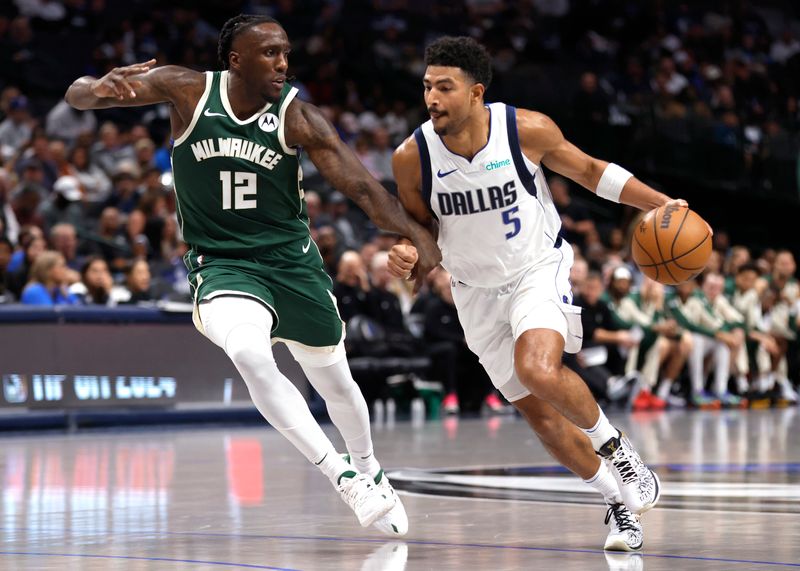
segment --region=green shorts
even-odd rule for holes
[[[189,272],[190,286],[195,304],[211,298],[223,295],[243,295],[252,297],[266,306],[273,315],[274,321],[272,332],[272,341],[289,340],[311,347],[329,347],[338,345],[343,338],[343,325],[332,291],[332,281],[323,268],[323,263],[315,244],[305,239],[272,250],[269,254],[251,258],[217,256],[191,250],[183,257]]]

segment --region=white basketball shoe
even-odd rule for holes
[[[394,505],[389,511],[379,518],[373,523],[374,527],[386,535],[398,537],[406,535],[408,531],[408,518],[402,502],[391,485],[388,478],[381,468],[378,473],[374,478],[374,483],[381,494],[394,500]],[[347,463],[351,463],[351,459],[349,454],[344,454],[343,458]]]
[[[610,551],[637,551],[641,549],[643,544],[643,528],[637,517],[622,503],[618,503],[609,506],[605,519],[605,523],[610,526],[610,531],[605,542],[604,549]]]
[[[381,469],[374,479],[377,488],[385,495],[395,499],[394,506],[384,515],[376,520],[373,525],[377,529],[386,535],[391,536],[403,536],[407,534],[409,525],[408,518],[402,502],[391,485],[388,478],[382,469]]]
[[[618,431],[618,436],[610,439],[599,449],[598,454],[608,462],[619,486],[623,501],[630,511],[639,516],[654,507],[660,498],[661,489],[659,480],[656,474],[645,465],[629,440],[623,433]]]
[[[376,486],[372,478],[364,474],[359,474],[354,471],[346,471],[339,476],[337,488],[344,502],[348,504],[355,513],[362,527],[367,527],[386,514],[395,506],[396,498],[387,494]]]

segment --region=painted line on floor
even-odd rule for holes
[[[604,550],[556,548],[546,547],[504,545],[473,543],[457,543],[416,540],[405,540],[400,537],[393,540],[413,545],[443,547],[507,550],[536,551],[563,553],[596,554],[605,554]],[[222,537],[269,540],[323,541],[367,543],[384,543],[392,539],[331,537],[321,536],[282,536],[251,534],[233,534],[202,532],[163,532],[169,535],[179,535],[211,537]],[[697,561],[702,561],[754,565],[765,565],[795,567],[800,567],[800,563],[781,562],[696,556],[646,553],[641,553],[643,557]]]
[[[213,565],[217,566],[278,571],[299,571],[301,570],[287,568],[252,564],[225,562],[201,560],[179,559],[156,557],[130,556],[105,555],[97,554],[55,553],[42,552],[0,551],[0,555],[27,556],[57,557],[101,559],[148,561]]]

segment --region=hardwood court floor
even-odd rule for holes
[[[772,411],[689,412],[613,416],[611,420],[628,431],[645,459],[657,468],[665,491],[659,508],[645,515],[645,549],[642,555],[607,556],[602,551],[605,509],[587,486],[557,468],[525,424],[518,419],[449,420],[418,425],[400,423],[375,426],[376,451],[401,492],[412,526],[404,541],[392,541],[361,527],[324,478],[275,432],[267,427],[149,430],[2,437],[0,449],[2,540],[0,569],[106,570],[269,569],[385,571],[434,569],[658,571],[800,568],[800,415],[795,408]]]

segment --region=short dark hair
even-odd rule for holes
[[[747,271],[752,271],[756,273],[756,274],[760,276],[761,272],[757,265],[753,263],[745,263],[740,266],[737,270],[736,274],[738,275]]]
[[[487,90],[492,80],[491,59],[487,49],[471,37],[463,36],[456,37],[446,36],[436,40],[425,49],[425,62],[427,66],[433,65],[459,68],[477,83],[482,83]]]
[[[280,25],[278,21],[269,16],[259,15],[240,14],[226,21],[220,33],[218,45],[218,57],[224,70],[229,68],[229,55],[233,41],[239,34],[256,25],[267,23],[274,23]]]

